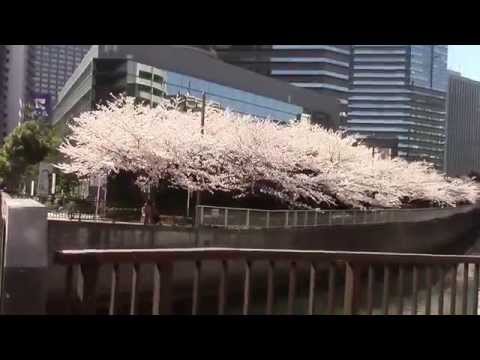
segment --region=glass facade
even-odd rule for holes
[[[165,94],[169,96],[182,95],[190,95],[197,98],[201,98],[203,92],[205,92],[207,100],[218,104],[225,108],[238,113],[250,115],[262,118],[270,118],[275,121],[286,122],[298,119],[303,112],[303,108],[299,106],[226,86],[185,75],[169,71],[165,71],[141,64],[137,64],[137,68],[135,76],[135,80],[137,91],[136,95],[153,103],[161,96]],[[161,86],[153,81],[155,77],[162,80]],[[133,81],[129,79],[129,84]]]
[[[447,62],[448,58],[448,45],[411,45],[411,63],[410,76],[412,85],[429,88],[446,92],[448,84]]]
[[[398,140],[398,155],[411,160],[429,160],[441,168],[443,164],[445,137],[445,92],[448,84],[447,63],[448,46],[443,45],[353,45],[352,78],[350,89],[348,121],[347,128],[349,132],[363,138],[390,139]]]
[[[299,87],[308,88],[314,91],[336,96],[337,98],[346,100],[348,89],[351,54],[351,45],[214,45],[217,55],[224,61],[267,76],[273,77]]]

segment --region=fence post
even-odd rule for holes
[[[287,210],[285,213],[285,228],[288,228],[289,220],[289,213]]]
[[[161,314],[164,315],[168,315],[172,313],[172,279],[173,263],[169,262],[164,264],[155,264],[155,288],[153,297],[153,301],[152,314],[155,315]]]
[[[99,268],[98,264],[93,263],[91,264],[82,264],[80,270],[83,281],[82,302],[82,308],[83,314],[88,315],[94,315],[96,312],[96,291],[98,280]]]
[[[294,227],[297,227],[298,225],[298,211],[294,211]]]
[[[270,211],[267,211],[266,214],[266,228],[268,229],[270,226]]]
[[[318,224],[318,211],[315,211],[314,224],[316,227]]]
[[[5,226],[3,242],[3,260],[1,264],[2,281],[0,291],[0,314],[45,314],[47,301],[48,252],[47,241],[47,207],[31,199],[12,199],[6,194],[2,192],[2,216]]]
[[[228,226],[228,208],[225,208],[224,215],[224,227],[227,228]]]
[[[246,228],[249,229],[250,227],[250,211],[248,208],[246,211]]]
[[[360,283],[361,279],[360,274],[361,274],[361,270],[358,264],[353,264],[347,261],[346,265],[345,274],[344,314],[352,315],[356,313],[358,305],[360,298]]]

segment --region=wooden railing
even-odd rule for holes
[[[193,264],[193,270],[185,278],[189,288],[188,303],[192,305],[188,313],[201,314],[199,303],[208,301],[211,308],[207,313],[240,313],[246,315],[251,313],[278,314],[276,303],[283,301],[275,284],[282,281],[276,274],[282,263],[286,273],[284,285],[285,307],[280,313],[294,314],[477,314],[479,281],[480,256],[320,251],[237,249],[223,248],[197,248],[190,249],[108,250],[97,250],[61,251],[56,254],[55,263],[66,266],[65,307],[66,312],[89,314],[101,313],[116,314],[120,305],[120,285],[119,266],[129,266],[128,310],[123,311],[133,315],[139,313],[139,303],[148,304],[141,313],[162,314],[176,313],[174,305],[176,299],[173,273],[178,263],[187,262]],[[210,298],[202,297],[202,290],[208,290],[202,284],[204,263],[217,263],[214,276],[210,275]],[[99,306],[99,273],[108,271],[107,300],[104,307]],[[229,283],[230,265],[235,262],[242,264],[240,282]],[[139,285],[141,271],[149,265],[153,273],[148,284],[143,283],[145,291],[141,293]],[[232,293],[234,300],[242,300],[235,311],[227,311],[228,299],[232,300]],[[262,263],[265,270],[255,276],[255,268]]]

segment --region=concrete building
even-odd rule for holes
[[[451,71],[449,80],[447,110],[447,141],[445,161],[445,168],[448,175],[453,176],[467,175],[472,171],[480,174],[480,82],[469,79]]]
[[[335,128],[338,123],[340,108],[335,98],[297,87],[281,81],[260,75],[226,63],[215,58],[210,51],[188,46],[178,46],[156,45],[149,46],[131,45],[103,45],[92,47],[59,95],[58,102],[53,117],[53,123],[64,122],[83,111],[92,109],[94,105],[109,98],[111,94],[125,93],[139,98],[155,106],[163,96],[173,96],[179,94],[188,95],[199,98],[204,90],[208,100],[234,111],[283,122],[300,118],[304,114],[308,115],[312,122]]]
[[[4,108],[0,115],[2,139],[12,131],[24,118],[26,105],[28,104],[34,107],[37,115],[47,118],[50,114],[58,93],[90,47],[89,45],[0,45],[0,99],[0,109]]]
[[[348,132],[362,138],[376,138],[384,140],[398,140],[398,155],[409,160],[427,160],[439,168],[443,168],[445,143],[445,104],[448,79],[447,72],[447,57],[448,49],[446,45],[354,45],[352,51],[351,83],[348,104]]]

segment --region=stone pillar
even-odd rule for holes
[[[4,202],[2,211],[5,223],[3,274],[1,293],[0,314],[45,314],[47,299],[47,272],[48,266],[47,231],[47,207],[31,199],[15,199],[7,198]]]

